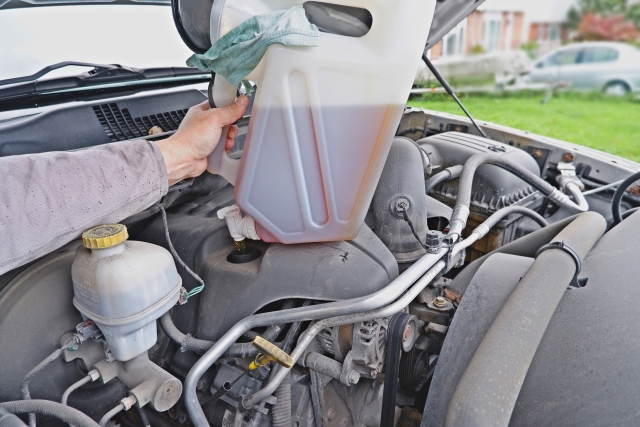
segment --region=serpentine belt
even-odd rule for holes
[[[385,366],[385,378],[383,392],[380,427],[393,427],[394,423],[395,407],[402,347],[403,334],[412,316],[405,313],[398,313],[392,317],[389,323],[387,342]]]

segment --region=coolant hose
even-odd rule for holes
[[[457,165],[445,169],[430,177],[425,183],[425,194],[427,194],[435,187],[442,182],[457,178],[461,175],[463,169],[463,165]]]
[[[541,252],[510,296],[484,337],[456,388],[448,407],[444,427],[473,426],[508,426],[517,399],[529,367],[551,318],[572,279],[577,272],[576,262],[570,254],[561,248],[556,247]],[[554,242],[562,242],[573,250],[582,261],[606,230],[606,221],[599,213],[587,212],[580,215],[554,238]]]
[[[484,164],[488,164],[500,167],[506,170],[534,187],[558,205],[563,206],[576,213],[583,212],[585,209],[572,202],[569,197],[535,174],[518,164],[504,157],[489,153],[481,153],[470,157],[465,163],[459,181],[458,187],[457,200],[450,223],[450,235],[457,234],[459,235],[466,226],[466,222],[470,212],[469,209],[471,203],[472,187],[473,178],[478,167]]]
[[[291,427],[292,414],[291,411],[292,402],[291,391],[291,373],[289,371],[274,393],[274,395],[277,399],[277,403],[273,406],[272,413],[272,427]]]
[[[205,354],[215,343],[215,341],[201,340],[185,334],[178,330],[171,318],[169,312],[166,313],[160,317],[160,325],[169,338],[181,346],[181,347],[199,354]],[[234,343],[225,354],[231,357],[247,357],[254,356],[258,354],[257,348],[253,347],[251,343]],[[269,341],[273,341],[279,334],[282,329],[280,325],[271,325],[261,337]]]
[[[13,401],[0,403],[0,407],[13,414],[17,415],[31,413],[52,417],[77,427],[100,427],[95,421],[85,414],[74,408],[56,402],[45,400],[34,399],[34,400]]]
[[[622,198],[627,188],[637,180],[640,179],[640,172],[637,172],[625,179],[616,190],[613,197],[612,202],[612,206],[613,222],[615,226],[624,220],[623,219],[620,208]]]

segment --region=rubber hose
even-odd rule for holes
[[[583,212],[581,208],[569,200],[568,196],[565,195],[543,179],[516,163],[499,155],[484,153],[471,156],[465,163],[459,181],[456,205],[450,222],[451,234],[460,234],[466,225],[466,221],[468,216],[472,193],[472,184],[475,173],[478,167],[484,164],[494,165],[506,170],[537,189],[546,196],[551,196],[551,200],[576,212]]]
[[[439,184],[445,181],[457,178],[461,175],[463,169],[463,165],[457,165],[445,169],[442,171],[430,177],[425,183],[425,194],[427,194],[434,188]]]
[[[464,294],[472,278],[488,257],[494,254],[499,253],[528,257],[533,257],[540,246],[548,243],[557,234],[569,224],[578,217],[575,215],[559,221],[529,234],[507,244],[491,252],[472,262],[463,269],[452,281],[446,288],[461,296]]]
[[[485,335],[458,384],[450,402],[444,422],[444,427],[471,426],[508,426],[516,402],[527,372],[553,314],[577,271],[573,256],[561,249],[555,248],[541,252],[512,293]],[[553,239],[572,248],[582,261],[606,230],[606,221],[599,213],[587,212],[580,215]]]
[[[0,427],[26,427],[26,425],[20,418],[13,414],[0,407]]]
[[[291,373],[289,372],[285,377],[276,390],[275,390],[274,395],[277,399],[277,403],[273,406],[272,413],[272,427],[291,427],[291,422],[292,418],[291,411],[292,404],[291,391]]]
[[[640,172],[637,172],[625,179],[616,190],[613,197],[612,202],[612,207],[613,221],[614,225],[619,224],[623,219],[620,209],[620,204],[623,196],[627,188],[628,187],[637,180],[640,179]]]
[[[60,404],[62,403],[45,400],[36,399],[32,400],[27,400],[6,402],[0,403],[0,407],[15,415],[30,413],[52,417],[77,427],[96,427],[100,426],[95,421],[85,414],[74,408]]]
[[[143,407],[136,406],[137,411],[139,415],[143,427],[151,427],[151,425],[146,413]]]
[[[203,354],[215,344],[215,341],[201,340],[185,334],[178,330],[171,318],[169,312],[166,313],[160,317],[160,324],[167,336],[182,347],[199,354]],[[230,347],[226,354],[231,357],[248,357],[258,355],[258,350],[249,343],[236,343]],[[262,336],[265,340],[272,341],[277,337],[282,329],[280,325],[271,325]]]

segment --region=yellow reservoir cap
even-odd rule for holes
[[[87,248],[92,249],[101,249],[113,247],[127,240],[129,236],[126,226],[121,224],[106,224],[95,227],[84,232],[82,236],[83,245]]]

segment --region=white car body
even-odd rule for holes
[[[621,94],[640,91],[640,49],[628,44],[612,42],[585,42],[567,45],[549,53],[536,61],[527,79],[531,83],[567,83],[572,90],[595,91],[603,91],[613,94]]]

